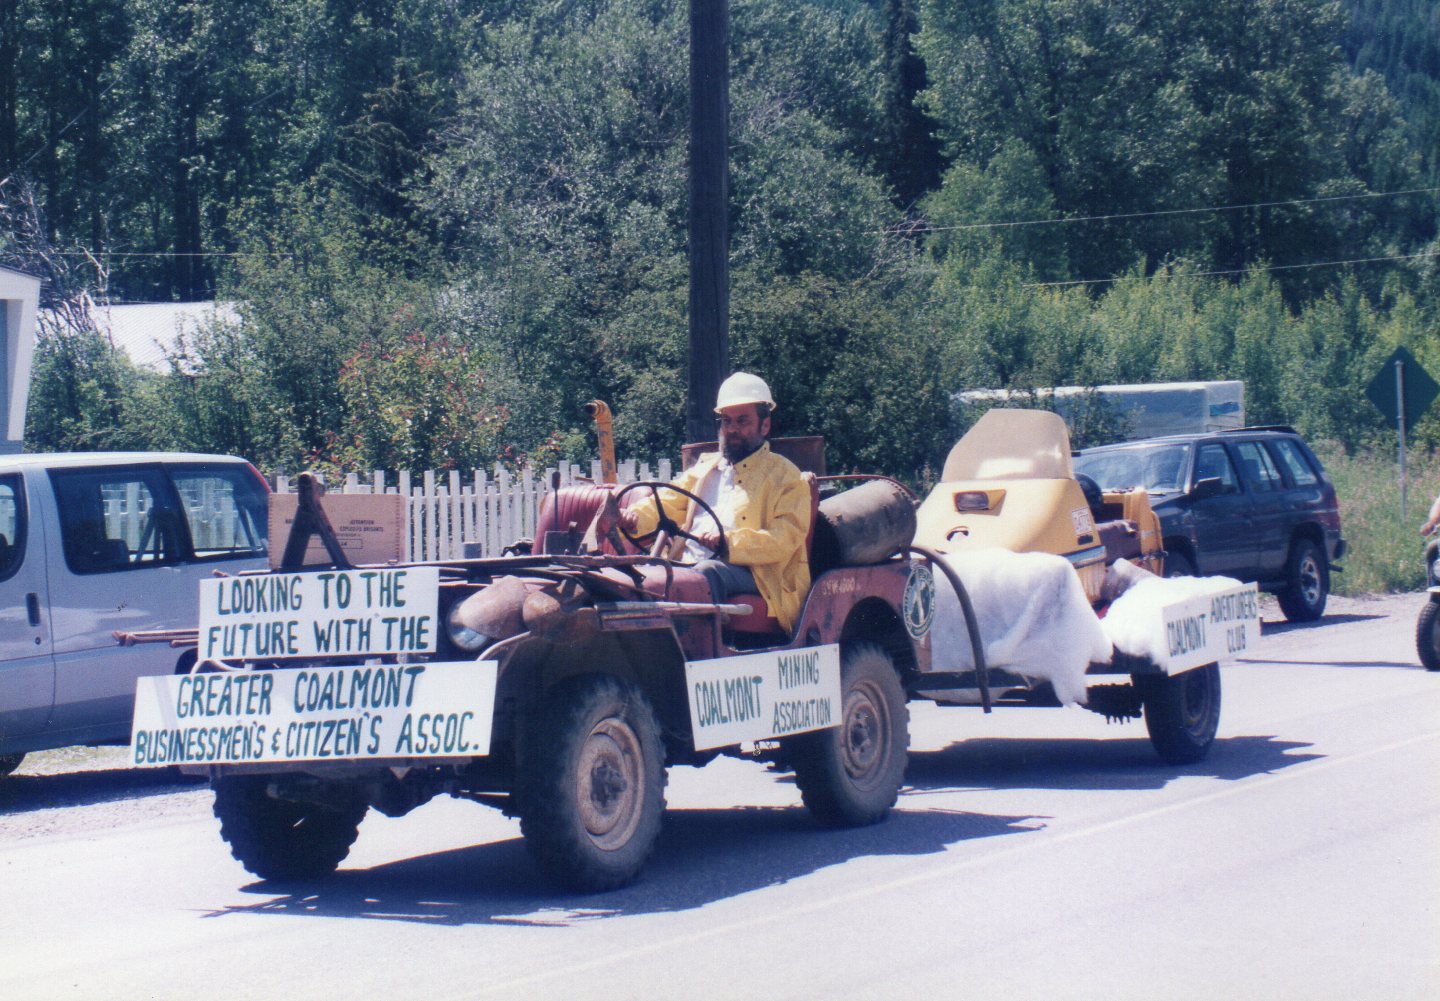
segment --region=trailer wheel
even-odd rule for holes
[[[1417,651],[1421,665],[1428,671],[1440,671],[1440,603],[1430,600],[1424,604],[1419,615],[1416,626],[1416,641]]]
[[[26,755],[22,752],[17,754],[7,755],[0,756],[0,777],[5,777],[17,770],[23,761]]]
[[[531,853],[545,872],[568,887],[583,891],[600,891],[624,885],[636,879],[658,836],[664,805],[665,767],[657,719],[648,699],[638,687],[610,676],[586,675],[563,680],[547,695],[524,748],[517,796],[522,830]]]
[[[265,880],[305,880],[329,875],[344,860],[358,835],[358,828],[369,807],[360,797],[337,796],[333,805],[277,799],[266,790],[270,780],[264,776],[221,776],[213,781],[215,797],[213,812],[221,823],[221,836],[230,846],[232,855],[252,873]]]
[[[1198,762],[1206,756],[1217,732],[1221,705],[1221,684],[1218,664],[1211,664],[1173,676],[1139,676],[1134,679],[1142,697],[1144,717],[1151,742],[1161,759],[1169,764],[1181,765]]]
[[[796,781],[805,804],[817,821],[832,828],[870,825],[884,818],[896,802],[906,769],[908,749],[908,711],[904,690],[889,654],[874,644],[858,644],[845,649],[842,662],[842,711],[838,726],[797,736],[791,741]]]

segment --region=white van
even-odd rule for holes
[[[0,456],[0,776],[15,770],[26,752],[78,744],[123,743],[128,739],[136,678],[187,669],[194,653],[155,643],[120,647],[114,632],[195,627],[198,620],[198,581],[218,570],[233,572],[266,567],[269,486],[250,463],[232,456],[179,453],[66,453]]]

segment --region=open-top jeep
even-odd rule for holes
[[[528,845],[543,868],[570,886],[594,890],[623,884],[637,875],[659,832],[668,764],[703,764],[721,753],[784,758],[811,812],[826,826],[862,825],[880,820],[897,800],[908,744],[905,678],[928,669],[933,586],[924,560],[901,555],[914,530],[913,504],[899,486],[882,480],[839,495],[830,514],[820,512],[816,479],[807,476],[822,544],[812,551],[813,587],[794,631],[784,632],[756,594],[717,605],[700,573],[619,538],[615,515],[621,503],[654,503],[667,484],[567,487],[546,499],[532,554],[420,564],[350,567],[333,537],[315,481],[302,476],[300,509],[279,570],[203,582],[199,634],[164,638],[200,644],[194,673],[141,681],[132,747],[136,765],[175,764],[210,775],[223,835],[240,861],[262,878],[309,878],[330,872],[345,857],[368,808],[399,816],[443,793],[491,804],[519,817]],[[312,532],[328,544],[329,565],[302,568],[299,561]],[[689,533],[662,514],[662,531],[675,538]]]

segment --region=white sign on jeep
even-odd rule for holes
[[[207,579],[200,582],[199,659],[233,661],[343,655],[358,656],[432,652],[436,649],[439,569],[434,566],[297,573],[275,573]]]
[[[217,672],[138,678],[130,750],[131,763],[138,768],[183,764],[232,764],[306,761],[485,756],[489,751],[497,675],[497,663],[469,661]]]
[[[687,662],[686,681],[695,750],[700,750],[773,738],[834,726],[840,722],[842,706],[839,645],[831,645]]]

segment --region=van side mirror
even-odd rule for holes
[[[1224,481],[1219,477],[1208,477],[1199,480],[1195,483],[1192,493],[1193,498],[1199,500],[1222,494],[1226,492]]]

